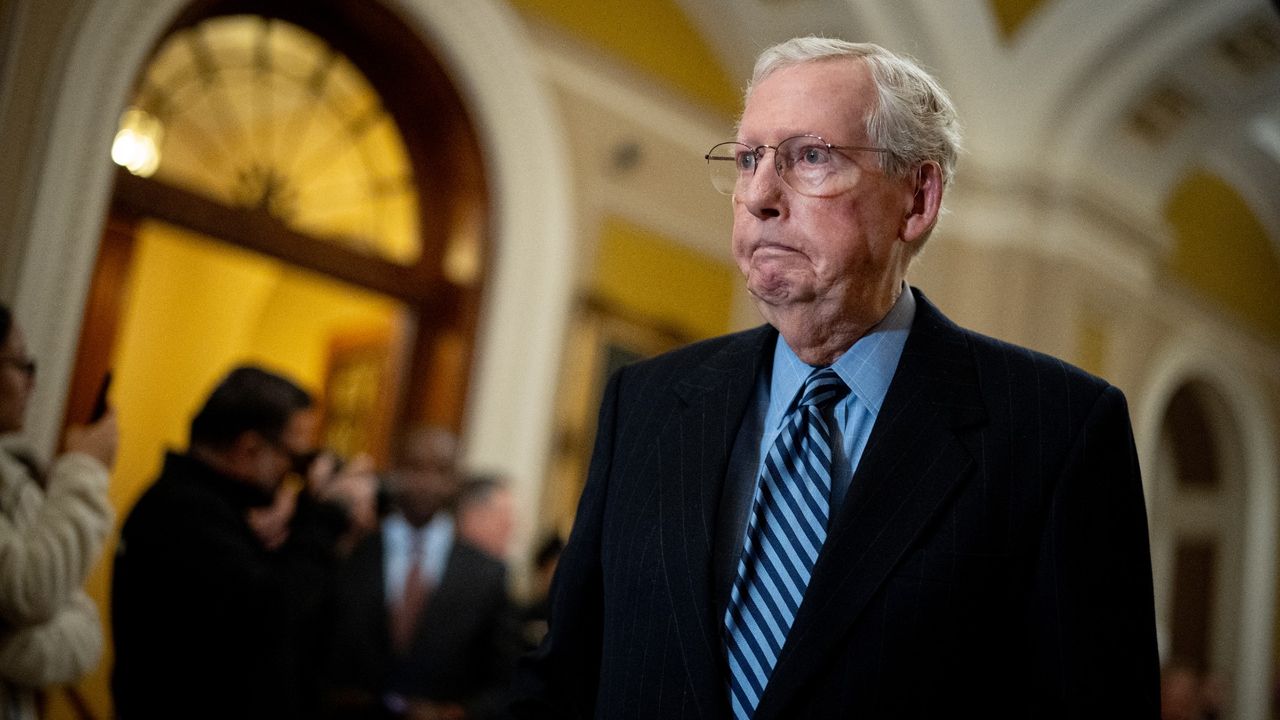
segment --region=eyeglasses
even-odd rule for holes
[[[776,146],[764,145],[753,147],[737,142],[727,142],[716,145],[705,155],[713,187],[722,194],[731,195],[740,193],[743,187],[750,182],[766,150],[774,149],[774,169],[787,186],[806,196],[827,197],[839,194],[851,188],[857,176],[855,163],[844,151],[891,152],[884,148],[832,145],[817,135],[800,135],[785,139]]]
[[[27,357],[4,356],[0,358],[0,362],[11,366],[23,372],[29,377],[34,378],[37,368],[36,362],[33,358]]]

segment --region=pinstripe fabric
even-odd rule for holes
[[[725,617],[731,708],[736,719],[751,718],[764,690],[806,590],[814,563],[827,535],[830,496],[833,430],[823,411],[848,392],[848,388],[831,367],[812,371],[801,389],[801,398],[765,459],[758,482],[745,543]]]
[[[1144,505],[1125,401],[1120,391],[1060,361],[958,328],[915,290],[918,306],[909,337],[843,504],[832,516],[822,551],[753,720],[850,717],[916,720],[979,715],[988,720],[1036,718],[1159,718],[1158,667]],[[744,535],[725,535],[734,557],[723,576],[712,571],[732,451],[761,369],[779,336],[768,327],[699,343],[622,369],[604,392],[591,469],[571,536],[558,569],[548,641],[524,663],[513,697],[512,715],[523,720],[726,720],[730,716],[724,619]]]

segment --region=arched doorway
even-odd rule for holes
[[[149,139],[157,154],[145,179],[120,170],[87,313],[68,410],[71,419],[86,402],[112,351],[120,296],[139,223],[158,220],[381,295],[403,305],[403,348],[392,348],[404,367],[405,400],[389,410],[396,420],[428,420],[457,428],[461,421],[479,301],[487,203],[478,142],[455,90],[419,40],[374,3],[309,3],[303,13],[295,5],[266,3],[253,15],[254,2],[201,3],[179,17],[139,81],[112,152],[123,156]]]
[[[493,241],[485,286],[484,313],[473,361],[464,426],[466,462],[512,476],[526,527],[530,527],[553,437],[545,422],[554,409],[556,378],[574,279],[574,230],[565,135],[533,56],[530,39],[519,17],[501,0],[440,3],[430,0],[384,0],[419,39],[446,60],[487,150],[476,162],[484,167],[494,200],[489,216]],[[15,307],[26,321],[29,341],[42,357],[42,383],[28,415],[28,434],[40,448],[53,449],[65,411],[81,328],[94,322],[82,317],[112,195],[115,171],[108,158],[119,117],[157,44],[189,6],[188,0],[86,0],[65,32],[66,72],[48,81],[48,141],[37,149],[36,179],[28,192],[29,232],[14,249]]]
[[[66,412],[68,420],[80,420],[105,368],[115,368],[114,395],[127,428],[111,493],[122,516],[145,487],[163,447],[184,445],[186,421],[213,381],[235,363],[251,361],[282,369],[318,392],[325,410],[325,442],[342,452],[365,450],[384,457],[392,427],[420,420],[461,427],[482,287],[488,201],[478,141],[456,91],[420,40],[380,6],[334,1],[306,5],[200,2],[176,18],[143,70],[117,133],[117,161],[133,167],[117,171],[108,220],[94,270]],[[97,716],[109,716],[108,662],[83,686]],[[106,618],[108,562],[89,583]],[[138,163],[139,144],[150,140],[157,157]]]
[[[535,506],[540,486],[537,468],[545,467],[553,440],[544,420],[554,411],[555,384],[574,281],[574,218],[571,210],[566,137],[532,55],[530,39],[518,16],[501,0],[440,3],[429,0],[385,0],[420,39],[448,59],[452,76],[462,90],[487,152],[475,161],[484,166],[496,202],[491,205],[492,257],[465,424],[467,461],[518,477],[516,490],[525,509]],[[27,418],[28,434],[38,447],[53,448],[63,418],[84,307],[111,197],[115,170],[107,159],[120,116],[151,53],[189,4],[183,0],[88,0],[67,33],[66,72],[50,83],[48,139],[36,161],[38,179],[29,191],[30,230],[15,249],[15,307],[27,321],[29,343],[42,354],[42,383]]]
[[[1213,362],[1194,362],[1169,375],[1149,402],[1152,445],[1144,468],[1149,477],[1153,564],[1162,659],[1169,676],[1195,677],[1197,682],[1213,684],[1225,704],[1222,711],[1232,717],[1266,717],[1272,659],[1271,624],[1275,609],[1274,590],[1275,494],[1268,468],[1257,463],[1270,452],[1265,419],[1250,402],[1244,379],[1233,373],[1221,374]]]
[[[1233,621],[1240,609],[1242,534],[1239,522],[1244,496],[1245,460],[1238,444],[1239,428],[1223,395],[1207,380],[1195,378],[1184,381],[1170,396],[1162,419],[1155,476],[1159,485],[1152,513],[1163,520],[1165,595],[1162,604],[1164,627],[1164,654],[1167,664],[1187,665],[1200,674],[1231,674],[1234,667],[1238,624]]]

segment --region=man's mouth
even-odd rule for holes
[[[770,241],[758,242],[753,251],[753,255],[780,255],[800,252],[795,248],[786,244]]]

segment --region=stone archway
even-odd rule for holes
[[[542,420],[552,414],[555,382],[572,287],[573,234],[565,143],[546,91],[533,65],[522,25],[512,10],[496,0],[450,3],[400,0],[391,3],[422,38],[438,50],[452,70],[486,147],[494,204],[491,217],[496,251],[484,300],[486,322],[480,327],[464,428],[468,461],[510,474],[521,507],[534,507],[551,440]],[[31,329],[30,346],[44,358],[41,387],[28,417],[29,434],[39,447],[50,448],[55,444],[73,363],[83,307],[113,181],[109,150],[118,117],[151,48],[186,4],[183,0],[97,0],[81,14],[81,24],[69,36],[66,70],[51,95],[49,142],[39,164],[38,186],[33,188],[30,233],[22,250],[15,306]]]

